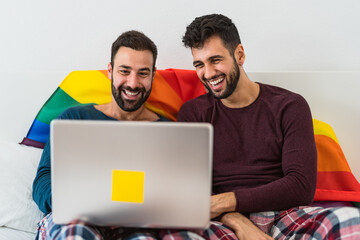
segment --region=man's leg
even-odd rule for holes
[[[99,232],[93,227],[86,225],[82,223],[77,223],[64,225],[56,224],[53,221],[52,217],[52,213],[47,215],[39,222],[37,230],[36,240],[55,239],[59,240],[72,239],[100,240],[104,240],[103,239]]]
[[[300,207],[292,208],[286,211],[278,212],[272,212],[251,214],[250,219],[261,228],[262,226],[266,226],[269,231],[270,235],[276,239],[287,239],[291,237],[295,238],[308,239],[360,239],[360,209],[353,207],[339,207],[327,208],[306,206],[304,207]],[[273,226],[269,229],[269,228],[272,224]]]
[[[217,239],[226,240],[237,240],[237,238],[235,234],[232,230],[221,223],[213,221],[212,221],[207,229],[203,230],[161,230],[160,233],[160,238],[164,240],[183,240],[187,239],[198,240],[219,240]]]
[[[111,229],[97,228],[81,223],[77,223],[65,225],[54,224],[51,213],[44,217],[38,225],[36,240],[55,239],[59,239],[59,240],[76,237],[80,237],[87,240],[104,240],[100,232],[107,236],[106,239],[115,239],[126,236],[125,239],[130,240],[143,239],[152,240],[150,239],[179,240],[185,239],[202,240],[206,239],[211,240],[223,239],[221,240],[236,240],[237,238],[233,231],[219,222],[211,222],[209,229],[193,231],[185,230],[160,230],[159,232],[156,230],[152,231],[143,229],[110,228]]]
[[[154,240],[158,239],[158,231],[160,231],[156,229],[136,228],[120,227],[116,227],[107,233],[111,233],[110,235],[106,233],[104,239],[109,240],[117,240],[121,239],[128,240]]]
[[[139,232],[141,233],[136,233],[132,234],[128,237],[124,238],[126,240],[155,240],[159,238],[157,238],[151,233],[141,232],[143,233]]]

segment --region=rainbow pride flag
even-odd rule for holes
[[[338,140],[332,128],[329,124],[313,119],[315,139],[317,149],[318,159],[317,186],[315,197],[315,200],[322,201],[322,200],[341,201],[349,201],[360,202],[360,185],[359,183],[352,173],[348,163],[338,141]]]
[[[55,118],[64,110],[69,107],[87,104],[103,104],[111,101],[111,82],[107,75],[107,70],[93,70],[91,71],[75,71],[70,73],[63,81],[42,107],[38,113],[29,130],[27,135],[22,142],[22,144],[43,148],[48,138],[50,129],[50,121]],[[360,185],[352,173],[334,132],[330,125],[314,119],[314,133],[318,156],[318,172],[317,185],[315,197],[315,201],[345,201],[360,202]],[[183,103],[189,100],[205,93],[205,89],[199,80],[194,70],[168,69],[157,71],[155,76],[151,95],[146,103],[146,107],[170,120],[175,121],[178,111]]]
[[[43,148],[48,138],[50,130],[50,124],[51,120],[56,118],[61,112],[70,107],[88,104],[103,104],[111,101],[111,80],[108,78],[106,70],[90,70],[88,71],[73,71],[63,80],[59,86],[42,107],[36,116],[26,136],[21,143],[27,145]],[[177,113],[184,102],[188,100],[196,97],[205,93],[205,89],[197,77],[196,72],[192,70],[170,69],[158,70],[155,75],[151,93],[146,103],[146,107],[172,121],[176,120]]]

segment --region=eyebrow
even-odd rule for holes
[[[146,67],[142,68],[140,68],[139,71],[149,71],[150,72],[151,71],[150,68]]]
[[[131,67],[126,65],[121,65],[117,67],[120,68],[131,69]]]
[[[118,68],[132,69],[130,66],[124,65],[120,65]],[[149,71],[150,72],[151,71],[150,68],[146,67],[142,68],[140,68],[139,71]]]
[[[206,60],[209,61],[219,58],[222,59],[224,59],[224,57],[220,55],[215,55],[210,57]],[[197,65],[195,64],[200,64],[204,62],[201,62],[203,61],[197,60],[193,62],[193,66]]]
[[[224,57],[220,55],[216,55],[209,57],[208,60],[212,60],[218,58],[223,59]]]

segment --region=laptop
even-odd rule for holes
[[[209,225],[213,144],[213,127],[207,123],[144,122],[83,120],[52,120],[51,125],[52,205],[54,222],[58,224],[65,224],[75,220],[80,220],[92,224],[102,226],[113,226],[159,228],[205,228]]]

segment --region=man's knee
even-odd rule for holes
[[[63,239],[75,239],[94,240],[101,240],[103,239],[94,227],[82,224],[74,224],[60,225],[54,224],[50,230],[49,228],[49,238],[52,239],[62,240]]]

